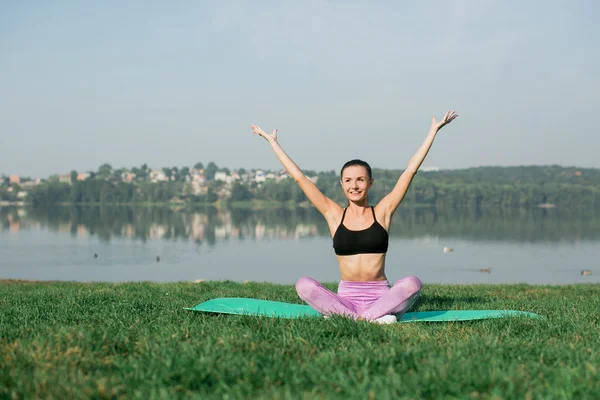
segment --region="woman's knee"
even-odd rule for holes
[[[319,283],[315,280],[309,277],[302,277],[297,281],[295,285],[297,293],[303,295],[309,295],[312,291],[315,288],[319,286]]]
[[[419,278],[415,276],[409,276],[404,278],[397,281],[394,285],[395,286],[397,285],[402,287],[403,289],[408,291],[412,293],[416,293],[420,292],[422,284]]]

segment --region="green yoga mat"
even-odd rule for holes
[[[295,304],[248,298],[215,298],[199,304],[194,307],[184,309],[193,311],[229,314],[275,317],[288,319],[304,317],[321,317],[319,313],[307,305]],[[409,312],[404,314],[399,322],[437,322],[460,321],[510,317],[516,316],[521,317],[540,318],[538,314],[527,312],[511,310],[448,310],[443,311]]]

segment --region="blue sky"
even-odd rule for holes
[[[423,166],[458,168],[483,165],[531,165],[552,164],[600,167],[600,135],[596,132],[600,77],[600,29],[594,18],[600,14],[600,6],[594,1],[327,1],[48,1],[0,2],[0,173],[45,177],[51,174],[93,170],[106,161],[114,167],[130,167],[148,163],[151,167],[190,166],[199,161],[231,168],[280,168],[267,143],[252,134],[249,126],[254,123],[269,131],[278,127],[280,144],[303,169],[338,170],[345,161],[359,157],[380,168],[404,168],[426,136],[432,114],[440,117],[447,110],[456,109],[461,117],[441,131]]]

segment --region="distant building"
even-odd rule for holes
[[[168,179],[163,170],[152,170],[149,175],[150,179],[153,183],[155,183],[159,181],[168,181]]]
[[[124,172],[121,174],[121,178],[123,182],[125,182],[129,183],[133,181],[135,179],[136,175],[135,173],[129,172]]]
[[[21,181],[19,175],[10,175],[9,178],[9,183],[10,185],[14,184],[19,185]]]
[[[251,178],[251,175],[249,173],[245,173],[240,176],[242,182],[249,182]]]
[[[80,172],[82,173],[78,173],[77,177],[77,181],[85,181],[90,175],[89,173],[85,172]]]
[[[28,182],[24,182],[19,186],[24,189],[28,188],[32,188],[41,184],[41,179],[39,178],[34,179],[36,180],[26,181]]]
[[[202,174],[192,174],[191,177],[193,183],[197,183],[200,185],[205,185],[207,184],[207,180],[205,176]]]
[[[195,181],[191,183],[192,192],[196,195],[205,194],[208,192],[208,186],[206,185],[204,185],[197,181]]]
[[[60,175],[59,178],[59,182],[64,183],[71,183],[71,176],[69,175]]]
[[[215,173],[214,179],[215,181],[219,181],[226,182],[228,176],[226,172],[219,171]]]
[[[265,173],[261,170],[257,170],[255,173],[255,182],[265,182],[266,178]]]

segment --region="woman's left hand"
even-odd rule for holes
[[[444,116],[439,122],[436,120],[435,116],[432,117],[432,121],[430,131],[436,132],[438,131],[443,127],[451,122],[458,117],[458,113],[457,115],[454,110],[452,111],[448,111]]]
[[[253,125],[251,125],[251,130],[252,128],[253,133],[264,138],[265,139],[270,143],[272,143],[277,141],[277,134],[278,130],[277,129],[273,130],[273,134],[268,134],[261,129],[260,127]]]

